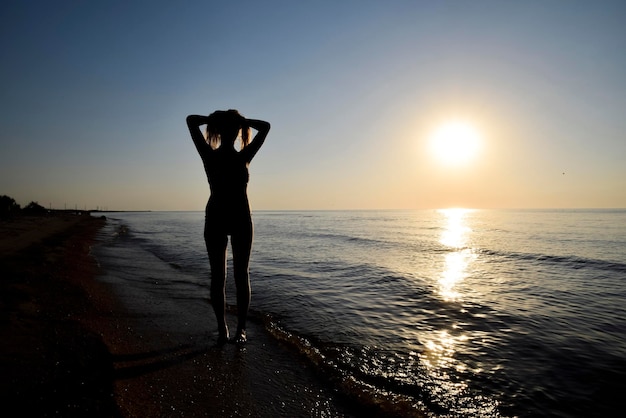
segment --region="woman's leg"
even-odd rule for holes
[[[229,336],[225,316],[225,308],[226,304],[225,297],[226,265],[226,252],[228,240],[227,235],[216,231],[211,231],[211,229],[205,222],[205,231],[204,236],[210,264],[211,274],[210,295],[212,304],[218,325],[219,341],[226,342]]]
[[[234,276],[237,292],[237,300],[238,322],[236,339],[240,342],[245,342],[246,338],[245,331],[248,311],[250,303],[251,293],[249,275],[249,262],[253,238],[253,232],[252,221],[248,222],[231,235],[231,241],[233,256],[233,264]]]

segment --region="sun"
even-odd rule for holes
[[[441,163],[447,166],[460,166],[468,163],[475,159],[481,147],[481,137],[479,133],[471,124],[461,121],[448,121],[436,128],[429,137],[429,144],[430,150],[436,159]]]

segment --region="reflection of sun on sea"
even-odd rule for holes
[[[465,225],[464,218],[467,213],[471,212],[471,209],[455,208],[450,208],[448,209],[442,209],[438,210],[439,213],[444,215],[446,220],[445,228],[440,238],[440,243],[441,243],[449,247],[460,248],[464,246],[467,240],[467,233],[471,231],[471,229]]]
[[[478,153],[481,147],[481,138],[477,130],[470,124],[460,121],[449,121],[441,125],[432,132],[429,138],[429,146],[432,153],[439,162],[450,167],[463,165],[473,160]]]
[[[420,343],[424,346],[419,355],[419,359],[425,366],[430,376],[437,381],[442,390],[450,397],[462,396],[466,393],[468,386],[464,381],[451,377],[467,371],[470,366],[457,356],[458,352],[466,352],[466,345],[471,344],[472,334],[463,330],[463,324],[455,323],[420,336]],[[438,278],[439,293],[445,301],[453,301],[459,298],[459,294],[455,288],[467,275],[466,270],[468,265],[475,257],[468,245],[471,229],[467,226],[466,217],[474,210],[458,208],[442,209],[436,211],[443,216],[442,222],[443,230],[439,238],[439,243],[447,247],[447,251],[444,256],[444,266]],[[478,368],[471,371],[478,373],[482,371]]]
[[[443,209],[438,212],[446,217],[446,226],[440,237],[440,243],[449,247],[454,250],[445,255],[445,267],[439,279],[440,292],[446,300],[455,300],[459,295],[454,289],[455,285],[465,277],[467,267],[470,262],[475,256],[469,248],[464,248],[467,242],[467,237],[471,229],[467,227],[464,220],[466,215],[472,210],[468,209],[453,208],[455,209]]]
[[[442,370],[453,367],[458,371],[464,371],[467,367],[454,359],[454,355],[457,350],[457,346],[466,342],[469,338],[465,335],[451,335],[447,330],[441,330],[433,333],[432,338],[424,339],[424,345],[426,349],[420,358],[423,363],[430,369],[437,370]]]

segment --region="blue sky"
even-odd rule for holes
[[[23,205],[33,200],[50,207],[106,207],[110,209],[203,210],[209,192],[202,166],[186,130],[185,116],[235,107],[248,117],[268,120],[273,126],[266,143],[252,164],[249,193],[253,209],[367,209],[464,207],[626,207],[626,26],[626,3],[619,1],[393,1],[239,2],[185,1],[181,2],[139,1],[9,1],[0,5],[1,88],[0,137],[0,194],[7,194]],[[431,130],[451,119],[467,121],[481,134],[483,147],[472,163],[457,167],[445,166],[428,153],[426,145]]]

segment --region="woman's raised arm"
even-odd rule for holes
[[[257,133],[248,145],[244,150],[246,154],[246,158],[249,163],[255,155],[263,144],[265,140],[270,129],[270,123],[261,120],[251,119],[244,119],[244,125],[256,130]]]
[[[208,123],[208,116],[194,115],[189,115],[186,119],[187,125],[197,150],[201,155],[207,148],[210,148],[205,139],[199,127]]]

